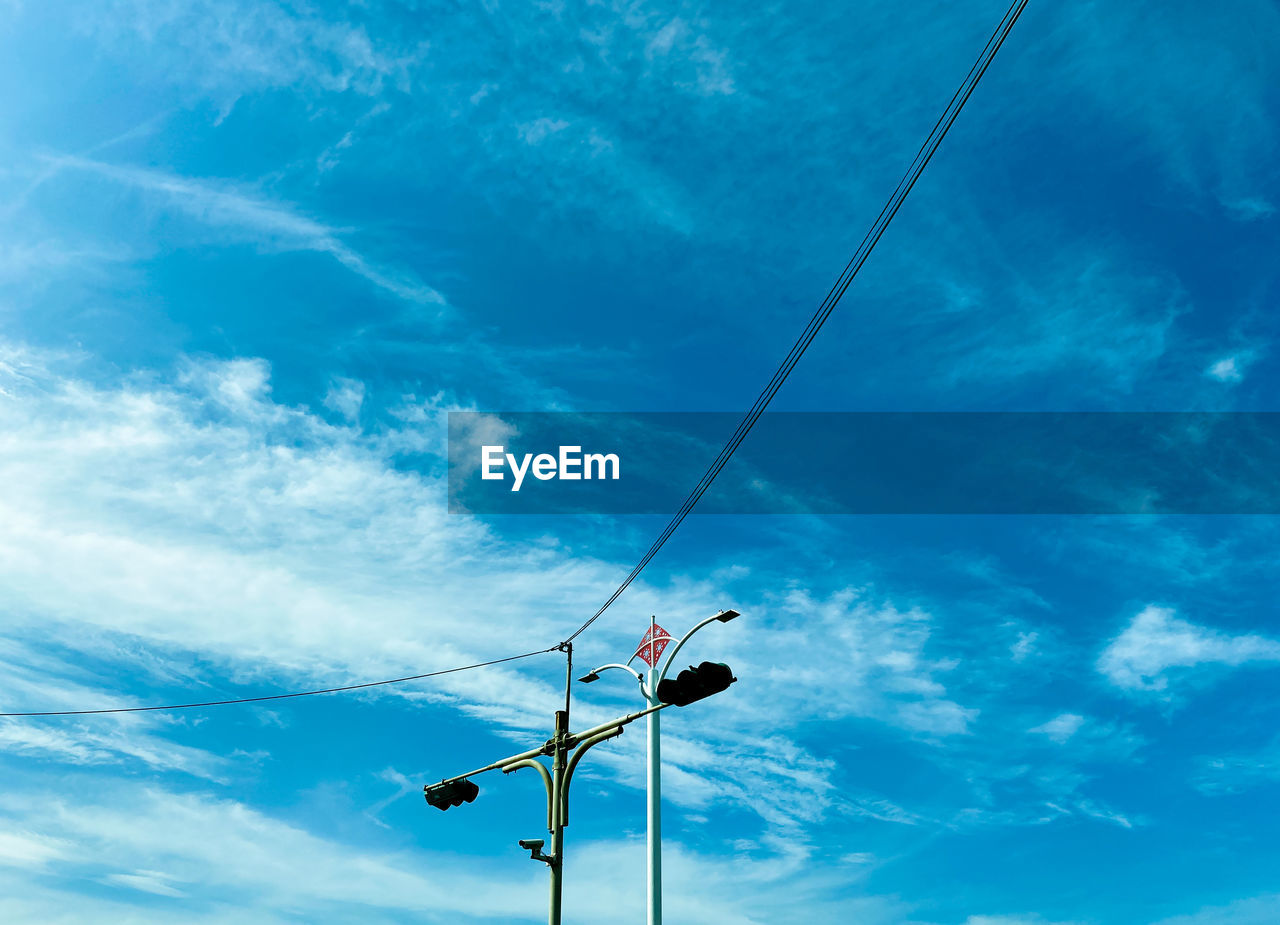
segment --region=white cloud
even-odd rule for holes
[[[156,735],[154,729],[116,729],[111,719],[98,719],[96,725],[81,723],[66,729],[37,725],[40,721],[1,719],[0,724],[0,751],[75,765],[97,765],[136,762],[154,771],[178,771],[215,780],[225,761],[208,752],[171,743]],[[82,702],[101,703],[101,699]]]
[[[358,421],[361,408],[363,404],[365,395],[365,385],[360,381],[340,377],[334,379],[324,399],[324,406],[341,414],[349,423]]]
[[[271,390],[269,364],[259,358],[232,358],[212,365],[200,363],[189,363],[183,370],[181,379],[204,391],[215,401],[237,412],[251,412],[257,407],[262,407]]]
[[[990,280],[1002,280],[1002,273],[991,273],[980,293],[946,292],[947,307],[938,313],[940,322],[951,321],[945,315],[965,314],[973,321],[990,312],[991,323],[981,329],[967,325],[952,343],[946,337],[936,339],[937,345],[947,349],[951,377],[957,382],[1010,380],[1071,372],[1076,389],[1130,391],[1167,351],[1177,319],[1191,309],[1189,300],[1176,280],[1162,273],[1136,271],[1124,255],[1103,250],[1072,252],[1068,250],[1015,276],[1003,278],[1006,288],[993,287]]]
[[[652,70],[666,72],[675,87],[704,96],[731,95],[736,92],[735,82],[730,72],[727,50],[715,46],[706,34],[699,33],[680,17],[674,17],[655,32],[648,31],[649,23],[642,24],[633,13],[632,24],[639,27],[636,37],[645,42],[643,52]]]
[[[1271,925],[1280,919],[1280,894],[1268,894],[1238,900],[1222,906],[1207,906],[1193,913],[1162,919],[1152,925]]]
[[[1211,796],[1236,794],[1280,779],[1280,741],[1274,741],[1264,748],[1198,759],[1199,769],[1192,779],[1192,784],[1200,793]]]
[[[1173,677],[1200,667],[1216,666],[1233,667],[1252,662],[1280,662],[1280,642],[1253,634],[1230,635],[1199,626],[1176,617],[1173,610],[1152,605],[1142,610],[1119,635],[1108,644],[1097,661],[1097,669],[1117,686],[1130,691],[1165,691]]]
[[[564,628],[546,616],[529,618],[524,607],[559,615],[565,594],[591,601],[603,584],[599,562],[560,559],[554,548],[506,546],[471,519],[445,515],[441,481],[395,470],[377,440],[271,401],[266,365],[250,359],[226,362],[192,361],[178,386],[123,385],[102,389],[27,367],[33,382],[15,381],[0,408],[0,476],[25,490],[0,496],[5,521],[2,601],[14,616],[8,627],[33,641],[57,638],[73,646],[131,633],[161,663],[191,649],[235,666],[240,683],[270,678],[273,686],[289,677],[320,682],[409,674],[550,644]],[[442,688],[490,708],[506,703],[505,721],[521,725],[535,718],[517,705],[535,689],[514,670],[500,668],[488,673],[454,677]],[[504,651],[496,653],[476,636],[472,614],[485,613]],[[41,692],[10,687],[6,707],[43,708]],[[105,698],[83,695],[81,702],[97,706]]]
[[[1243,376],[1237,357],[1233,356],[1216,361],[1206,371],[1206,375],[1219,381],[1235,383],[1241,381]]]
[[[908,731],[940,736],[965,733],[978,710],[960,705],[948,697],[944,681],[956,664],[929,654],[934,617],[920,608],[901,610],[888,601],[877,601],[868,589],[846,589],[820,599],[800,590],[789,593],[782,603],[791,618],[786,628],[754,630],[754,653],[743,653],[750,665],[762,656],[756,671],[778,676],[797,703],[808,701],[808,709],[835,717],[858,716],[882,718]],[[799,635],[790,629],[795,625],[805,625],[807,631]]]
[[[43,867],[50,862],[63,856],[67,848],[66,843],[40,834],[21,831],[0,831],[0,866],[5,866],[34,869]]]
[[[0,917],[9,922],[114,921],[150,922],[146,895],[182,899],[182,920],[262,923],[299,919],[354,923],[402,921],[406,912],[428,922],[537,921],[546,906],[546,874],[515,849],[495,857],[476,857],[459,850],[439,851],[356,844],[318,835],[238,802],[198,793],[178,793],[108,780],[76,797],[48,792],[0,797],[0,823],[21,817],[23,824],[53,834],[0,840],[0,866],[8,848],[35,856],[43,877],[15,876],[0,875]],[[907,908],[900,901],[869,895],[839,897],[847,872],[815,864],[806,849],[767,840],[744,845],[731,857],[708,857],[669,835],[665,847],[664,906],[669,917],[726,925],[845,921],[852,912],[869,925],[900,923]],[[570,841],[572,872],[565,898],[567,920],[583,919],[599,911],[600,896],[610,897],[610,921],[640,922],[644,914],[644,839]],[[87,881],[118,888],[114,893],[85,888]],[[162,907],[172,921],[174,907]]]
[[[448,125],[450,146],[464,149],[465,170],[480,172],[479,185],[499,204],[512,192],[522,198],[536,196],[544,210],[587,211],[614,225],[632,226],[640,213],[682,235],[693,226],[692,195],[665,167],[665,158],[649,149],[647,137],[634,137],[630,117],[600,111],[593,101],[621,92],[652,115],[650,135],[678,90],[692,102],[733,97],[736,87],[729,51],[705,23],[692,21],[659,45],[663,54],[650,56],[645,50],[670,21],[657,10],[589,4],[570,17],[549,17],[536,8],[502,11],[512,27],[495,33],[479,25],[480,8],[434,11],[428,33],[394,26],[399,17],[376,4],[357,21],[305,5],[267,0],[223,0],[191,6],[159,0],[112,0],[77,22],[102,47],[134,70],[155,68],[156,81],[183,95],[206,95],[228,116],[239,102],[284,87],[301,104],[290,112],[307,122],[350,105],[352,96],[375,98],[403,113],[377,149],[362,152],[380,172],[389,163],[416,173],[422,165],[412,152],[434,144],[424,126]],[[323,174],[340,151],[342,141],[296,162]],[[494,78],[494,63],[505,59],[537,62],[535,67]]]
[[[177,879],[161,872],[140,870],[130,874],[119,873],[107,875],[100,882],[107,884],[116,884],[156,895],[172,897],[184,897],[188,895],[172,884]]]
[[[406,43],[396,43],[387,36],[372,36],[362,25],[340,18],[330,22],[311,7],[268,0],[221,0],[211,3],[177,4],[159,0],[109,0],[91,8],[93,14],[77,18],[76,27],[92,32],[99,42],[117,44],[132,55],[135,66],[151,65],[163,70],[166,79],[235,98],[244,93],[287,86],[297,90],[377,95],[389,86],[406,90],[412,72],[426,50],[426,43],[411,35]]]
[[[128,765],[156,772],[174,772],[211,780],[221,779],[228,767],[227,760],[207,751],[171,742],[166,735],[173,721],[159,713],[106,715],[86,718],[0,718],[0,753],[79,767]],[[0,711],[97,709],[130,705],[88,670],[67,664],[62,658],[41,650],[48,637],[23,633],[20,625],[8,631],[27,638],[19,640],[0,633],[0,674],[3,678],[4,695],[0,699]],[[136,677],[150,677],[158,681],[191,680],[137,651],[129,653],[131,673]],[[97,635],[81,637],[79,645],[99,658],[117,648]]]
[[[1206,377],[1225,383],[1234,384],[1242,381],[1248,369],[1257,358],[1257,352],[1253,350],[1243,350],[1213,362],[1205,371]]]
[[[1063,713],[1039,726],[1032,728],[1029,732],[1044,735],[1053,741],[1060,744],[1065,742],[1073,736],[1085,722],[1084,717],[1077,714]]]
[[[1241,221],[1256,221],[1269,218],[1276,213],[1276,208],[1271,202],[1261,197],[1255,196],[1229,200],[1223,200],[1222,204],[1229,214],[1234,218]]]
[[[328,255],[348,270],[395,297],[412,303],[445,305],[445,297],[410,273],[380,266],[342,240],[343,231],[301,214],[289,204],[270,201],[255,193],[237,189],[228,183],[194,179],[148,169],[115,165],[86,158],[64,155],[49,158],[50,165],[58,169],[83,171],[162,198],[200,222],[212,227],[237,231],[265,247],[288,251],[310,251]]]
[[[1018,632],[1017,642],[1010,646],[1010,657],[1016,662],[1021,662],[1037,651],[1036,646],[1039,637],[1037,631]]]
[[[568,552],[556,542],[507,542],[470,517],[445,513],[444,470],[403,471],[392,457],[406,448],[437,459],[443,448],[437,414],[371,435],[273,400],[269,367],[259,359],[183,360],[177,384],[162,386],[149,373],[101,387],[28,361],[0,408],[0,483],[25,487],[0,496],[0,606],[14,615],[0,641],[7,710],[96,708],[135,703],[139,692],[163,686],[163,701],[217,698],[174,696],[171,690],[231,682],[263,693],[413,674],[549,646],[569,628],[564,615],[594,610],[603,589],[625,571],[616,563]],[[933,741],[966,731],[977,712],[948,698],[943,680],[953,666],[929,655],[931,616],[848,590],[823,599],[797,592],[754,609],[750,635],[716,625],[684,654],[729,659],[743,679],[729,693],[704,704],[696,729],[672,720],[664,740],[671,800],[691,808],[726,802],[749,807],[773,826],[791,827],[834,810],[863,811],[838,797],[831,780],[835,765],[772,730],[778,711],[830,721],[857,715]],[[0,747],[17,754],[81,766],[126,763],[211,778],[228,772],[205,752],[166,744],[161,719],[137,720],[131,725],[0,726]],[[557,676],[548,659],[447,676],[413,687],[379,689],[370,694],[452,704],[502,731],[542,734],[546,720],[538,705],[556,702]],[[705,615],[726,606],[719,585],[681,581],[661,593],[638,581],[627,594],[631,611]],[[635,734],[599,751],[600,767],[633,787],[644,785],[636,759],[644,737]],[[104,676],[128,668],[132,698],[108,692],[104,678],[84,676],[46,653],[59,650],[107,659]],[[634,706],[626,689],[596,685],[578,706],[585,725]],[[578,657],[606,662],[635,639],[602,623]],[[827,641],[818,651],[790,626],[798,619]],[[36,658],[48,684],[34,684]],[[794,676],[781,666],[809,665]]]
[[[934,736],[947,736],[968,733],[970,724],[978,717],[979,710],[972,708],[964,708],[952,701],[937,701],[902,704],[897,711],[899,721],[909,729]]]
[[[1113,823],[1124,829],[1133,829],[1135,822],[1130,817],[1094,800],[1084,799],[1076,802],[1075,809],[1084,815],[1101,821]]]
[[[1028,730],[1029,734],[1042,736],[1056,745],[1071,744],[1060,752],[1061,758],[1067,758],[1076,763],[1097,763],[1107,761],[1129,761],[1146,742],[1131,726],[1075,713],[1064,712],[1043,723]],[[1071,772],[1063,779],[1074,790],[1079,781]]]
[[[548,117],[543,117],[530,122],[516,126],[517,133],[524,142],[530,145],[538,145],[549,136],[556,134],[569,127],[570,123],[562,119],[552,119]]]
[[[1047,34],[1039,55],[1027,56],[1032,63],[1046,54],[1061,60],[1054,92],[1084,115],[1093,131],[1118,133],[1128,146],[1141,151],[1178,185],[1226,204],[1242,218],[1251,217],[1247,204],[1232,209],[1232,204],[1264,201],[1278,140],[1269,94],[1277,79],[1277,66],[1267,52],[1280,25],[1280,13],[1266,0],[1246,0],[1228,16],[1204,6],[1175,21],[1156,22],[1130,11],[1111,18],[1106,35],[1096,34],[1095,4],[1064,9],[1057,30]],[[1197,44],[1195,37],[1212,32],[1220,37],[1213,53],[1198,60],[1194,79],[1189,79],[1187,53]],[[1131,67],[1134,48],[1141,48],[1145,67]],[[1092,36],[1089,55],[1077,53],[1084,35]],[[1219,105],[1229,97],[1231,106]]]
[[[47,278],[53,273],[64,274],[72,267],[122,262],[129,256],[123,248],[112,248],[78,244],[70,244],[52,239],[0,242],[0,283],[29,280],[33,277]]]
[[[401,428],[360,430],[274,399],[268,365],[257,359],[182,361],[178,383],[162,386],[150,372],[97,386],[29,357],[0,408],[0,483],[25,485],[24,493],[0,495],[0,607],[17,616],[6,629],[27,646],[0,643],[7,709],[92,707],[174,700],[183,687],[255,694],[413,674],[551,645],[569,628],[565,615],[590,613],[630,563],[581,555],[567,538],[506,540],[472,517],[445,514],[444,467],[407,471],[395,463],[401,451],[440,460],[442,398],[404,410]],[[798,724],[865,722],[948,767],[947,740],[965,735],[970,750],[983,750],[992,728],[1017,733],[994,708],[986,730],[977,724],[987,703],[961,695],[976,666],[950,658],[940,619],[921,606],[904,607],[870,587],[754,594],[749,607],[724,595],[753,568],[700,582],[676,576],[662,589],[637,581],[624,602],[627,614],[669,613],[673,632],[732,603],[745,612],[741,622],[710,626],[681,656],[728,661],[741,679],[726,693],[664,718],[664,795],[676,806],[709,816],[711,807],[743,809],[802,844],[807,827],[841,815],[910,826],[954,814],[952,808],[913,806],[911,796],[859,787],[858,774],[777,726],[778,715]],[[121,765],[213,779],[234,776],[237,758],[220,764],[201,752],[165,747],[165,725],[151,726],[22,726],[7,734],[10,752],[73,766]],[[556,661],[549,657],[368,694],[452,706],[525,743],[547,725],[541,706],[558,700]],[[643,788],[643,737],[638,728],[595,751],[585,775]],[[611,615],[580,641],[578,663],[612,661],[634,644],[634,623]],[[636,707],[633,688],[618,682],[578,691],[575,724],[588,725]],[[77,675],[52,652],[91,651],[106,662],[100,676]],[[1075,733],[1095,758],[1121,754],[1094,742],[1094,722]],[[1045,788],[1031,781],[1013,801],[1040,806]],[[48,686],[23,685],[38,651]],[[1067,806],[1080,799],[1074,783],[1053,790]],[[111,693],[109,678],[128,667],[127,690]],[[979,782],[991,767],[974,765],[961,776]],[[988,669],[1010,665],[1000,645]]]
[[[448,854],[413,858],[396,851],[363,850],[316,835],[237,802],[200,794],[183,794],[101,781],[90,800],[42,793],[36,806],[10,795],[0,805],[2,811],[43,832],[54,832],[63,849],[45,859],[45,870],[73,881],[85,876],[129,890],[173,897],[187,895],[193,901],[182,908],[205,909],[225,898],[263,910],[264,918],[303,909],[331,920],[348,920],[362,906],[376,913],[411,911],[442,921],[450,917],[493,916],[510,920],[540,906],[544,887],[535,870],[507,871],[504,888],[493,889],[494,864],[473,863]],[[19,888],[16,896],[32,892]]]

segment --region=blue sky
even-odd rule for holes
[[[252,695],[418,673],[554,644],[596,609],[665,522],[654,517],[473,517],[446,513],[445,411],[746,409],[845,262],[1005,7],[1001,4],[535,4],[249,0],[4,0],[0,24],[0,699],[4,710],[66,709]],[[1250,925],[1279,919],[1280,625],[1274,614],[1276,519],[1264,517],[694,517],[577,648],[579,664],[625,658],[654,614],[673,632],[730,605],[744,618],[706,631],[690,654],[731,662],[741,682],[664,723],[666,899],[669,920],[950,925]],[[1275,410],[1280,182],[1280,10],[1262,1],[1032,4],[892,228],[774,406],[785,410]],[[420,786],[545,738],[564,666],[548,656],[414,685],[284,703],[185,713],[0,721],[0,918],[8,922],[538,922],[545,912],[545,873],[514,844],[541,829],[537,781],[482,778],[478,802],[443,815],[423,805]],[[636,730],[594,750],[577,783],[565,901],[572,922],[609,897],[610,921],[643,921],[643,737]],[[602,681],[574,702],[578,726],[631,707],[630,688]]]

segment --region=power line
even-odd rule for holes
[[[174,710],[260,702],[342,692],[407,682],[480,668],[548,653],[562,648],[558,645],[549,648],[463,666],[403,677],[338,687],[255,697],[165,705],[105,709],[0,713],[0,717],[33,717],[91,715]]]
[[[813,315],[788,354],[729,439],[659,536],[623,581],[598,610],[564,641],[570,642],[592,625],[621,595],[666,543],[717,477],[791,373],[850,285],[898,211],[994,58],[1029,0],[1014,0],[922,145],[915,158],[838,279]]]
[[[83,710],[0,713],[0,717],[26,717],[88,715],[174,710],[268,701],[334,693],[407,682],[509,662],[563,649],[600,617],[616,601],[656,555],[702,497],[771,402],[835,308],[891,222],[973,92],[1029,1],[1014,0],[923,144],[852,257],[772,377],[716,457],[654,543],[597,612],[558,645],[536,651],[428,673],[340,687],[238,699],[142,707]]]

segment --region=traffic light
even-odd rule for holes
[[[733,675],[732,670],[727,664],[704,661],[697,666],[682,670],[675,679],[664,679],[659,683],[656,691],[658,700],[677,706],[683,706],[724,690],[737,680]]]
[[[425,786],[424,795],[428,804],[443,811],[449,808],[474,801],[479,791],[478,786],[469,780],[462,779],[455,781]]]

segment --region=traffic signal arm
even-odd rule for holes
[[[665,708],[668,704],[659,704],[609,721],[571,735],[569,743],[570,747],[591,737],[614,728],[625,726],[637,719]]]
[[[475,799],[475,793],[471,793],[470,798],[466,798],[465,794],[476,785],[467,779],[473,776],[547,753],[547,746],[545,745],[504,759],[466,773],[442,780],[438,783],[424,786],[424,796],[429,804],[446,811],[451,806],[460,805],[460,801],[454,801],[458,785],[464,783],[470,786],[462,788],[463,801],[470,802]]]
[[[430,787],[448,784],[492,770],[500,769],[508,765],[521,760],[532,758],[549,753],[548,747],[545,745],[508,757],[469,772],[444,779],[435,785],[427,785],[424,790]]]
[[[439,802],[447,802],[451,784],[455,785],[481,773],[500,769],[507,773],[532,764],[546,772],[540,763],[532,760],[539,756],[551,754],[554,750],[554,740],[550,740],[544,745],[503,759],[472,771],[444,779],[438,783],[424,786],[424,792],[430,805],[439,805],[435,801],[439,795]],[[612,720],[567,737],[566,748],[572,748],[602,733],[617,729],[614,734],[620,733],[622,727],[645,715],[665,708],[668,704],[660,704]]]

